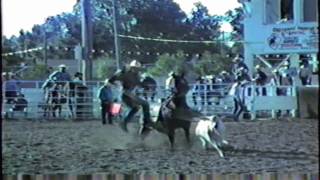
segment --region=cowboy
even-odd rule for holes
[[[150,126],[151,122],[150,108],[148,102],[141,98],[136,95],[134,91],[139,85],[141,88],[142,84],[140,74],[142,67],[141,63],[136,60],[132,60],[129,66],[115,73],[109,80],[110,84],[115,84],[115,81],[120,81],[122,84],[123,88],[122,101],[131,109],[127,116],[125,117],[123,122],[120,123],[121,128],[125,131],[128,132],[127,125],[128,122],[133,119],[134,115],[138,112],[140,107],[142,107],[143,115],[143,124],[139,130],[140,135],[141,134],[148,134],[151,130]]]
[[[112,88],[110,84],[108,79],[106,79],[103,86],[98,90],[98,98],[100,99],[101,105],[101,109],[102,123],[103,125],[106,124],[106,113],[108,116],[108,120],[109,124],[113,124],[112,119],[113,118],[112,115],[109,110],[110,110],[113,100]]]
[[[53,81],[57,84],[62,85],[64,88],[66,84],[71,81],[71,77],[69,73],[66,70],[66,65],[62,64],[58,66],[59,68],[59,70],[54,72],[51,74],[50,74],[48,79],[52,80]]]

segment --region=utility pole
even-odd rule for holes
[[[113,19],[114,35],[115,51],[115,53],[117,69],[120,69],[120,59],[119,42],[118,36],[117,21],[117,8],[115,0],[112,0],[113,8]]]
[[[92,24],[91,5],[90,0],[81,0],[82,25],[82,41],[83,55],[83,59],[82,64],[83,62],[83,67],[82,71],[85,76],[85,80],[91,80],[92,78],[92,31]]]
[[[46,71],[46,73],[48,69],[47,54],[47,34],[46,29],[45,27],[43,34],[44,32],[44,52],[43,50],[44,54],[44,60]]]

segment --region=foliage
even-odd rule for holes
[[[220,27],[223,20],[229,21],[234,26],[234,30],[232,37],[235,39],[238,35],[242,33],[241,26],[241,18],[243,13],[241,9],[236,9],[227,13],[225,17],[215,16],[210,15],[207,8],[200,3],[196,3],[191,16],[187,16],[173,0],[123,0],[117,1],[117,14],[119,34],[134,36],[138,36],[161,39],[160,38],[182,40],[216,40],[221,36]],[[13,52],[38,47],[43,47],[45,38],[47,40],[48,50],[48,59],[72,59],[74,54],[73,49],[76,45],[81,44],[81,12],[80,1],[78,1],[72,13],[63,13],[59,15],[48,18],[45,23],[39,25],[35,25],[30,32],[21,31],[19,35],[6,38],[2,41],[3,53]],[[171,43],[155,41],[138,40],[134,39],[119,37],[122,63],[132,59],[136,59],[147,64],[155,64],[155,67],[150,70],[154,75],[163,75],[176,68],[189,57],[184,57],[183,52],[190,55],[199,54],[204,54],[202,58],[206,57],[206,54],[214,54],[222,50],[229,54],[240,50],[238,45],[232,49],[217,43],[203,44],[205,43]],[[114,38],[113,25],[112,0],[91,0],[93,21],[93,49],[98,50],[91,55],[95,59],[94,64],[97,68],[96,78],[104,78],[112,72],[108,67],[114,67],[114,59],[99,51],[110,52],[114,52]],[[17,65],[19,62],[31,59],[43,59],[43,50],[28,53],[21,56],[9,56],[6,58],[8,65]],[[212,61],[204,59],[199,66],[199,73],[209,73],[217,70],[209,70],[207,65]],[[222,54],[218,59],[224,58]]]
[[[168,73],[172,71],[177,72],[175,71],[179,71],[179,66],[180,68],[183,64],[185,59],[184,55],[182,51],[180,51],[176,54],[172,55],[166,54],[159,56],[159,57],[156,62],[154,67],[147,72],[154,76],[167,76]]]
[[[103,80],[107,77],[109,77],[114,73],[116,72],[117,68],[115,64],[115,59],[110,57],[111,56],[103,56],[95,60],[95,68],[94,75],[94,79]]]
[[[216,53],[212,54],[211,53],[207,51],[202,56],[199,61],[195,66],[196,71],[199,75],[203,76],[204,75],[215,75],[219,74],[222,70],[226,70],[229,71],[231,67],[231,58],[226,57]]]
[[[47,70],[45,66],[46,65],[40,64],[38,65],[36,65],[30,69],[26,72],[23,73],[23,78],[29,80],[38,80],[43,79],[47,77]]]

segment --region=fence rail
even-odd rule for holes
[[[297,106],[296,88],[291,86],[262,86],[248,85],[243,90],[243,99],[251,115],[251,119],[255,119],[260,111],[268,111],[272,118],[276,117],[277,111],[290,111],[291,116],[295,118],[296,114],[298,105]],[[190,86],[190,90],[187,95],[187,102],[190,107],[198,110],[207,115],[219,114],[232,115],[234,106],[233,96],[228,94],[231,84],[194,84]],[[5,92],[6,82],[3,83],[3,103],[2,103],[4,111],[3,115],[8,118],[16,116],[27,118],[43,118],[46,112],[47,105],[44,92],[41,87],[45,81],[20,81],[19,85],[22,89],[18,90],[23,94],[28,103],[27,107],[20,110],[15,109],[16,106],[23,105],[18,103],[11,103],[9,98]],[[81,93],[85,95],[81,97],[77,96],[68,99],[66,103],[56,104],[61,105],[62,109],[60,118],[100,118],[100,105],[99,100],[97,97],[98,88],[104,83],[100,81],[90,81],[86,83],[87,89]],[[159,106],[161,98],[167,97],[171,92],[163,86],[157,86],[155,99],[151,99],[150,96],[155,92],[151,91],[146,92],[148,96],[147,100],[149,101],[151,106]],[[137,94],[143,97],[143,92],[137,89]],[[49,114],[47,114],[46,118],[54,118]],[[72,114],[69,108],[72,107]]]

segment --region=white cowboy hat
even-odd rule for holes
[[[62,68],[66,68],[66,65],[65,64],[61,64],[57,67]]]
[[[107,85],[109,83],[109,79],[105,79],[104,84]]]
[[[175,72],[171,71],[168,73],[168,76],[172,76],[174,73]]]
[[[222,74],[226,74],[228,73],[224,70],[220,72],[221,76]]]
[[[142,66],[140,62],[136,60],[134,60],[130,62],[129,67],[141,67]]]

